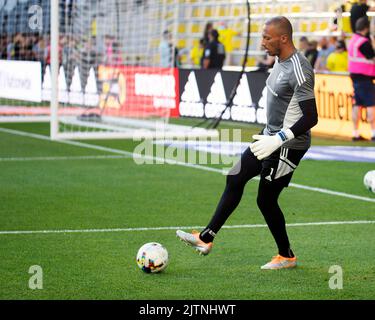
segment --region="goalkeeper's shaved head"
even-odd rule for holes
[[[290,22],[286,17],[280,16],[276,16],[266,21],[263,28],[262,39],[262,47],[268,55],[273,56],[277,56],[282,59],[286,58],[295,52],[296,50],[293,43],[293,34],[292,26]]]
[[[271,25],[275,27],[279,36],[283,35],[287,35],[288,39],[290,39],[292,42],[293,29],[291,24],[289,20],[285,17],[281,16],[277,16],[270,19],[265,22],[265,25]]]

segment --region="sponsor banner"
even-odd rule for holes
[[[353,97],[354,96],[352,82],[349,76],[344,75],[315,74],[315,93],[319,117],[318,125],[313,128],[312,132],[316,134],[344,138],[351,138],[353,133],[352,113]],[[359,126],[360,134],[369,139],[371,138],[371,129],[370,124],[366,122],[366,109],[363,107],[362,116]]]
[[[238,72],[231,71],[179,69],[180,97],[179,112],[181,116],[217,118],[223,111],[239,76]],[[265,81],[269,74],[262,72],[248,72],[242,75],[240,83],[233,101],[233,105],[231,109],[227,109],[223,115],[223,119],[254,123],[265,123],[265,114],[267,89],[265,91]]]
[[[30,61],[20,61],[0,60],[0,97],[4,98],[22,100],[36,102],[41,102],[42,95],[41,64],[40,62]]]
[[[134,67],[123,66],[117,67],[100,65],[98,72],[98,78],[102,86],[99,99],[99,104],[101,109],[112,114],[116,113],[119,115],[139,117],[146,116],[169,116],[174,117],[178,116],[178,99],[179,95],[178,76],[178,70],[170,68]]]
[[[67,80],[65,70],[63,66],[60,65],[58,77],[58,86],[59,90],[58,94],[59,102],[68,103],[75,105],[83,105],[91,107],[97,107],[99,104],[99,96],[97,86],[97,81],[94,69],[93,67],[90,68],[86,83],[85,88],[82,87],[80,71],[78,66],[75,67],[71,79],[68,79],[70,84],[69,89],[67,86]],[[47,65],[44,71],[42,86],[42,101],[51,101],[51,89],[52,89],[50,65]]]
[[[233,88],[238,78],[238,72],[210,70],[198,70],[180,69],[180,101],[179,112],[181,116],[214,118],[219,116],[223,110]],[[313,128],[312,132],[317,135],[345,138],[351,138],[353,130],[352,118],[353,88],[349,75],[339,75],[315,74],[315,93],[319,117],[319,124]],[[260,72],[248,72],[243,75],[235,96],[231,110],[227,110],[223,115],[223,119],[262,124],[266,123],[266,110],[267,90],[265,84],[268,73]],[[360,134],[367,138],[371,138],[371,127],[366,121],[366,109],[363,107],[360,125]]]

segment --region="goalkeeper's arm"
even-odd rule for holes
[[[258,141],[255,142],[250,145],[250,149],[259,160],[264,159],[280,147],[286,142],[306,132],[316,125],[318,121],[318,117],[315,99],[305,100],[307,101],[298,102],[302,112],[302,116],[291,128],[277,132],[274,136],[258,135],[254,135],[253,138]]]
[[[296,137],[304,133],[305,133],[313,127],[318,123],[318,117],[315,99],[312,99],[308,100],[299,102],[299,105],[302,112],[302,116],[290,129],[295,137]]]

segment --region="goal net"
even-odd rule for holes
[[[9,45],[6,51],[14,52],[10,56],[3,54],[0,66],[0,81],[7,83],[8,89],[0,89],[0,121],[34,121],[49,120],[51,124],[51,138],[58,139],[160,137],[216,136],[217,132],[188,126],[172,125],[170,119],[178,115],[178,78],[175,55],[175,43],[179,8],[177,0],[157,0],[153,1],[139,0],[71,0],[67,1],[57,0],[16,0],[14,1],[0,1],[2,19],[1,32],[3,43]]]
[[[171,117],[178,116],[178,76],[174,41],[178,16],[178,1],[164,0],[149,1],[139,0],[113,0],[99,1],[87,0],[85,1],[59,1],[59,14],[60,18],[58,44],[60,55],[58,78],[58,104],[57,113],[52,115],[52,136],[63,138],[129,138],[143,136],[160,138],[168,136],[178,137],[209,135],[217,133],[198,128],[185,127],[170,124]],[[53,28],[51,34],[53,40],[55,33]],[[47,79],[49,70],[45,70]]]

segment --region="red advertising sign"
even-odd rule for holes
[[[178,117],[179,90],[178,75],[178,70],[173,68],[140,67],[134,66],[122,66],[118,67],[108,66],[99,66],[98,75],[98,80],[102,85],[100,95],[100,108],[103,109],[103,113],[107,114],[139,118],[152,116],[161,117],[169,116],[174,117]]]

